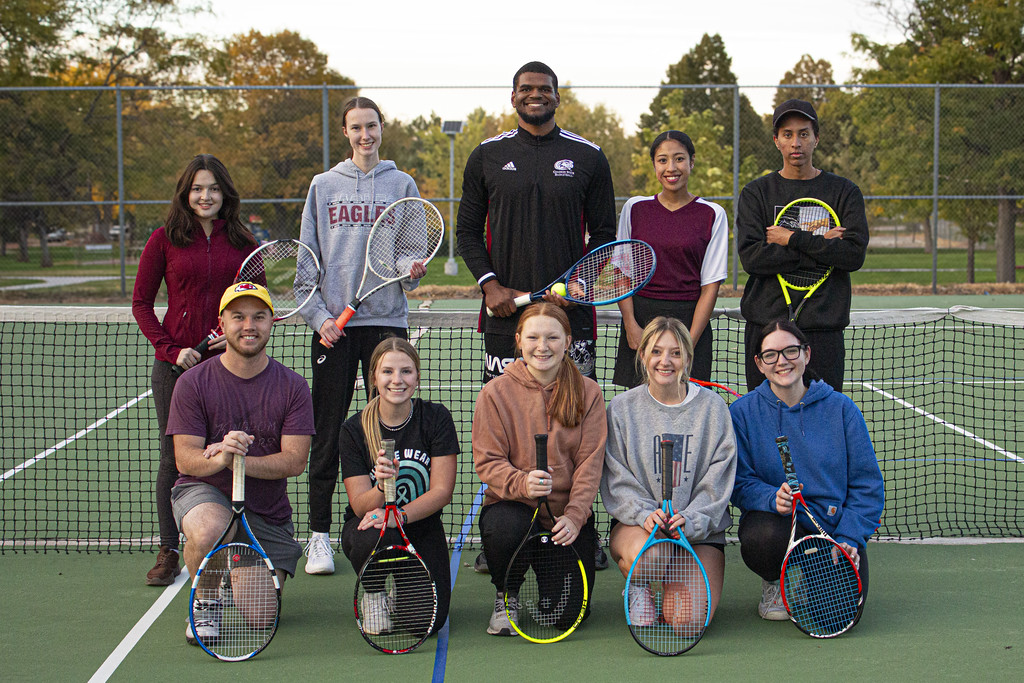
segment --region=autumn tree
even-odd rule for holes
[[[253,30],[233,37],[211,53],[207,66],[207,82],[213,85],[230,86],[275,86],[268,89],[251,88],[216,92],[216,131],[210,151],[225,160],[243,197],[255,198],[304,197],[313,175],[323,171],[323,128],[322,89],[290,89],[286,86],[354,85],[353,81],[327,66],[327,56],[311,41],[292,31],[282,31],[268,36]],[[275,238],[298,236],[301,204],[274,202],[260,206],[261,210],[271,212],[272,217],[263,223]],[[333,152],[343,158],[348,145],[342,135],[340,118],[341,102],[357,93],[353,90],[344,90],[334,99],[332,110],[337,113],[328,123]]]

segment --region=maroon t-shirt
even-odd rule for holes
[[[700,295],[704,262],[712,240],[716,217],[715,207],[699,198],[674,211],[670,211],[655,198],[637,200],[623,210],[629,210],[630,238],[646,241],[655,249],[657,260],[655,272],[650,282],[639,292],[641,296],[654,299],[677,301],[696,301]],[[721,266],[723,280],[725,265],[724,261]]]
[[[217,356],[186,372],[178,379],[173,392],[167,429],[167,435],[184,434],[203,437],[207,445],[218,442],[231,430],[240,430],[254,436],[247,458],[259,457],[281,452],[281,435],[311,435],[315,433],[311,397],[308,385],[301,376],[272,359],[264,371],[252,379],[243,379],[228,371]],[[246,476],[246,509],[263,517],[275,524],[283,524],[290,520],[292,511],[287,495],[287,479],[267,480]],[[180,474],[176,484],[203,481],[215,486],[230,498],[232,485],[231,469],[225,469],[213,475],[201,478]]]

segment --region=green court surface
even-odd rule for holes
[[[809,639],[790,625],[764,622],[755,615],[760,581],[743,566],[736,545],[727,546],[727,575],[723,603],[704,641],[684,656],[664,660],[645,653],[631,640],[622,617],[622,578],[614,568],[598,574],[593,617],[565,642],[544,646],[484,634],[494,595],[488,579],[463,566],[478,553],[475,524],[469,524],[453,603],[444,677],[453,681],[475,681],[502,671],[546,679],[632,680],[639,674],[711,674],[730,680],[764,680],[766,676],[935,679],[1003,676],[1024,667],[1021,598],[1024,593],[1024,408],[1024,297],[975,297],[974,307],[996,302],[1005,310],[905,311],[857,314],[847,336],[847,391],[864,411],[887,487],[880,538],[938,539],[955,545],[875,543],[871,547],[872,586],[865,618],[854,631],[832,642]],[[153,618],[114,670],[112,680],[179,680],[194,675],[272,679],[294,676],[349,680],[378,674],[368,667],[385,661],[359,637],[352,612],[354,573],[339,553],[335,577],[299,576],[285,584],[283,621],[272,645],[253,662],[228,666],[183,643],[188,588],[177,591],[164,610],[154,606],[165,592],[141,584],[154,559],[156,428],[149,388],[150,349],[125,309],[24,309],[0,306],[0,462],[0,569],[12,587],[1,608],[0,666],[6,680],[89,680],[152,607]],[[424,357],[420,396],[446,404],[455,418],[462,448],[456,493],[444,516],[452,542],[460,536],[479,486],[471,463],[469,433],[480,374],[481,338],[474,330],[476,302],[432,302],[432,310],[411,315],[410,336]],[[742,392],[742,320],[725,313],[715,319],[715,379]],[[270,354],[308,377],[309,337],[303,325],[285,324],[275,330]],[[387,674],[422,681],[435,673],[436,638],[411,655],[387,659]],[[614,317],[602,312],[599,376],[606,379],[618,329]],[[304,474],[289,485],[299,540],[308,536]],[[961,305],[966,302],[898,299],[904,307]],[[857,299],[855,308],[886,308],[893,298]],[[607,514],[597,501],[598,532],[607,532]],[[960,546],[964,538],[1015,542]],[[339,517],[345,501],[340,485],[334,505]],[[603,381],[606,399],[622,390]],[[739,300],[721,300],[720,307],[735,308]],[[39,644],[58,643],[56,655]]]
[[[352,612],[353,571],[339,555],[339,573],[329,577],[300,575],[285,584],[281,625],[273,641],[255,660],[222,664],[184,641],[188,588],[182,588],[146,629],[140,625],[137,644],[115,661],[105,662],[167,589],[146,588],[139,579],[151,563],[149,555],[32,554],[0,557],[0,569],[10,587],[2,611],[4,634],[0,652],[5,680],[82,680],[110,671],[110,681],[255,680],[363,680],[384,675],[391,680],[430,680],[443,660],[444,680],[471,683],[506,672],[517,679],[619,681],[665,676],[734,681],[795,680],[991,680],[1013,677],[1024,669],[1024,621],[1020,617],[1020,598],[1024,593],[1024,553],[1020,544],[941,545],[871,544],[871,585],[864,617],[855,629],[833,640],[812,640],[787,622],[766,622],[756,616],[760,580],[743,566],[736,545],[727,546],[726,582],[721,605],[704,639],[691,651],[674,659],[651,656],[634,643],[625,624],[621,594],[623,579],[615,568],[598,573],[592,616],[563,642],[547,645],[486,635],[485,628],[494,599],[490,578],[461,566],[453,596],[447,655],[439,660],[436,636],[408,656],[387,656],[374,651],[359,635]]]

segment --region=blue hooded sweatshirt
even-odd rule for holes
[[[879,525],[884,505],[884,484],[863,415],[851,399],[821,380],[812,382],[800,403],[790,408],[772,392],[770,384],[766,379],[757,389],[732,403],[730,409],[737,445],[737,470],[732,502],[744,514],[751,510],[775,512],[775,493],[786,479],[775,439],[784,434],[788,438],[796,473],[803,486],[802,493],[813,514],[823,528],[837,540],[862,549]],[[803,525],[812,529],[811,523],[804,518]]]

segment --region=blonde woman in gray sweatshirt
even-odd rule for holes
[[[727,508],[733,488],[736,465],[736,444],[727,405],[717,394],[688,381],[694,348],[686,326],[676,318],[656,317],[643,329],[636,360],[645,383],[612,399],[607,410],[609,430],[600,490],[603,503],[612,518],[610,554],[625,577],[652,530],[658,525],[685,534],[706,569],[711,591],[711,617],[720,599],[724,576],[725,530],[732,524]],[[631,622],[636,625],[652,625],[660,619],[650,591],[647,586],[631,586],[629,600]],[[662,473],[660,469],[660,442],[664,439],[673,441],[673,516],[669,520],[661,509]]]

